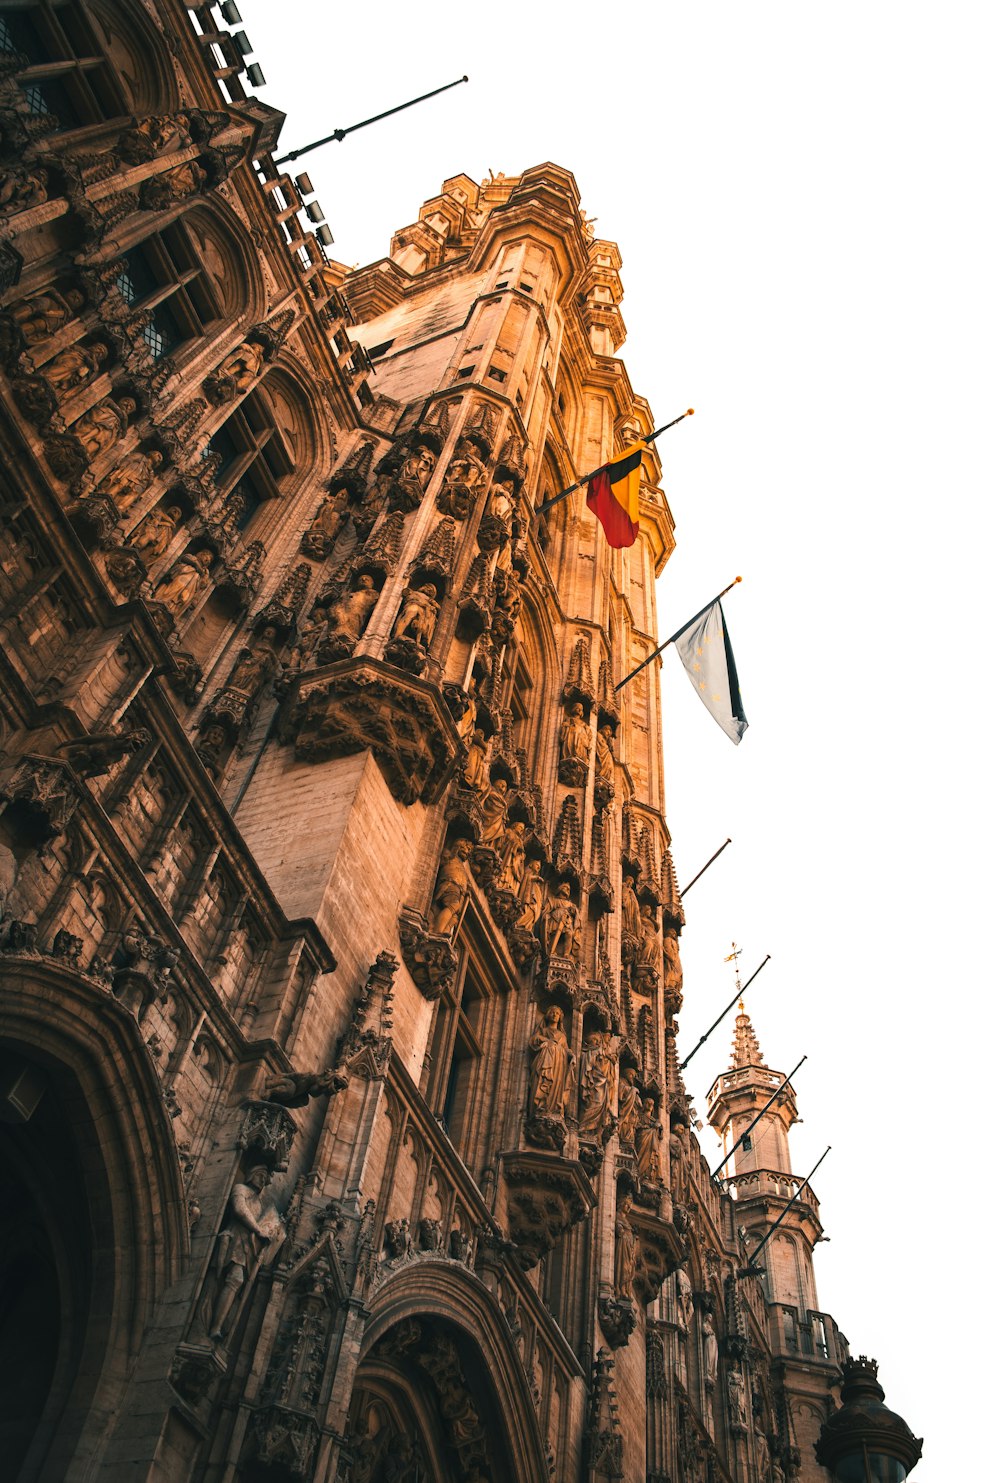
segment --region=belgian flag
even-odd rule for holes
[[[588,482],[586,503],[602,525],[609,544],[616,549],[630,547],[635,541],[638,533],[639,495],[642,456],[648,446],[644,440],[631,444],[606,465],[595,473]]]

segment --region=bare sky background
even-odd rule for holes
[[[997,542],[996,432],[998,312],[995,76],[1000,10],[985,5],[737,3],[600,6],[330,6],[317,0],[238,0],[267,83],[260,96],[288,113],[283,151],[467,73],[471,83],[304,159],[330,220],[341,262],[373,261],[448,175],[517,172],[548,158],[573,170],[598,234],[618,240],[624,258],[626,365],[661,422],[693,404],[698,411],[659,444],[679,545],[658,588],[661,632],[670,633],[740,572],[745,582],[725,602],[750,728],[738,750],[714,724],[669,651],[664,666],[668,816],[682,886],[729,834],[735,842],[686,898],[684,1054],[731,996],[730,940],[739,942],[746,974],[772,953],[747,1002],[768,1064],[786,1071],[807,1051],[796,1085],[803,1126],[794,1130],[793,1159],[803,1175],[828,1143],[834,1145],[815,1183],[831,1244],[816,1249],[819,1297],[859,1352],[878,1357],[888,1400],[926,1440],[918,1483],[948,1483],[983,1471],[974,1418],[992,1419],[990,1319],[995,1218],[985,1157],[995,1132],[987,1113],[997,1035],[995,934],[986,935],[996,891],[996,695],[992,592]],[[729,1057],[731,1022],[699,1053],[686,1078],[703,1117],[705,1091]]]

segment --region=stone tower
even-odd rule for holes
[[[658,665],[615,689],[657,646],[655,587],[675,544],[655,446],[644,453],[637,541],[612,551],[579,493],[544,512],[544,502],[655,426],[617,353],[624,341],[618,247],[589,233],[572,173],[549,162],[510,176],[450,177],[379,261],[352,273],[329,257],[308,177],[287,175],[274,160],[284,116],[247,93],[246,46],[206,0],[28,0],[0,8],[0,1176],[1,1359],[0,1444],[16,1483],[414,1483],[667,1482],[781,1483],[809,1466],[799,1439],[829,1414],[844,1344],[807,1285],[742,1277],[741,1219],[764,1220],[772,1179],[788,1181],[788,1104],[775,1118],[768,1169],[715,1180],[698,1148],[676,1055],[684,920],[665,812]],[[718,1116],[743,1116],[772,1075],[741,1051],[750,1082]],[[790,1233],[806,1258],[819,1225],[807,1197]]]
[[[784,1073],[770,1069],[763,1060],[756,1033],[741,1001],[738,1007],[729,1069],[715,1080],[708,1094],[708,1118],[729,1156],[722,1176],[735,1207],[735,1216],[744,1236],[744,1252],[748,1257],[779,1216],[782,1222],[759,1255],[772,1351],[783,1376],[787,1402],[801,1455],[803,1479],[822,1479],[824,1474],[815,1461],[813,1446],[827,1412],[826,1398],[838,1364],[838,1333],[829,1316],[818,1309],[812,1253],[822,1234],[817,1200],[812,1188],[793,1175],[788,1132],[798,1120],[795,1092],[790,1082],[747,1137],[745,1133],[786,1079]]]

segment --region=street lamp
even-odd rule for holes
[[[859,1360],[848,1359],[843,1365],[840,1408],[823,1423],[815,1448],[819,1464],[829,1470],[838,1483],[903,1483],[922,1455],[922,1440],[915,1437],[904,1420],[884,1404],[885,1394],[877,1379],[878,1363],[863,1356]]]

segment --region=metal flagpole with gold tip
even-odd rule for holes
[[[640,673],[662,652],[690,629],[695,622],[707,612],[736,585],[742,582],[742,577],[738,575],[734,580],[664,642],[652,651],[646,659],[614,687],[616,692],[620,690]]]

